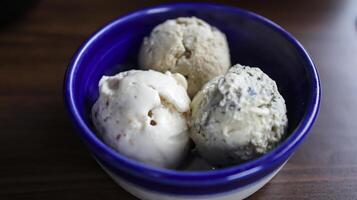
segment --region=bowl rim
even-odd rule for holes
[[[190,185],[215,184],[220,182],[233,181],[253,176],[257,172],[262,171],[268,168],[275,162],[284,155],[294,150],[302,141],[308,133],[316,119],[320,107],[321,89],[318,73],[314,64],[308,53],[298,41],[293,36],[278,25],[268,19],[250,11],[235,7],[214,3],[168,3],[150,7],[135,11],[115,19],[91,35],[80,47],[74,55],[66,71],[63,86],[65,103],[72,122],[77,127],[80,137],[99,150],[117,164],[122,166],[136,176],[147,178],[151,175],[159,182],[175,182],[175,184]],[[74,100],[75,92],[73,86],[76,78],[78,66],[80,65],[83,56],[91,47],[96,40],[114,27],[143,15],[170,11],[176,9],[190,9],[197,6],[203,6],[207,9],[216,9],[226,12],[230,12],[247,17],[269,27],[276,32],[289,41],[308,64],[307,71],[311,80],[310,88],[312,91],[303,117],[299,123],[289,136],[274,149],[256,159],[240,164],[216,170],[196,171],[181,171],[170,169],[165,169],[144,164],[121,155],[101,141],[86,123],[86,120],[81,117],[78,106]]]

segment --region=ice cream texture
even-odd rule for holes
[[[180,73],[187,78],[189,95],[193,97],[202,86],[211,79],[219,75],[224,74],[231,65],[230,60],[229,48],[226,37],[221,31],[202,20],[195,17],[180,17],[180,18],[168,20],[163,23],[156,26],[148,37],[144,38],[139,55],[139,66],[145,69],[151,69],[163,72],[168,71]]]
[[[177,167],[185,156],[188,149],[189,136],[188,133],[187,116],[189,112],[190,99],[187,93],[187,83],[185,79],[182,75],[168,72],[164,74],[156,71],[130,70],[132,71],[123,72],[113,76],[103,76],[99,83],[99,97],[92,108],[92,120],[95,126],[104,142],[124,156],[148,164],[164,168],[173,168]]]
[[[198,93],[193,100],[191,106],[192,110],[191,127],[191,136],[201,156],[213,164],[222,166],[234,164],[254,158],[267,152],[276,146],[276,145],[284,136],[288,124],[286,112],[287,113],[285,102],[278,90],[276,83],[271,78],[258,68],[235,65],[224,75],[215,78],[207,83]]]

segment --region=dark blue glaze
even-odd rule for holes
[[[219,5],[184,3],[182,4],[169,4],[138,11],[115,20],[90,37],[80,48],[73,58],[67,70],[64,85],[65,100],[71,119],[78,131],[79,135],[94,156],[114,173],[131,182],[151,190],[175,194],[210,194],[229,191],[241,187],[258,180],[276,169],[289,158],[306,136],[315,120],[318,112],[320,99],[320,85],[317,72],[312,61],[302,46],[288,33],[272,22],[253,13],[236,8]],[[105,144],[97,137],[90,121],[89,115],[91,107],[98,96],[98,81],[104,75],[112,75],[121,71],[136,68],[138,51],[143,37],[149,34],[153,27],[170,18],[175,18],[180,16],[196,16],[217,27],[226,34],[230,48],[232,62],[261,68],[266,73],[277,82],[279,90],[285,99],[287,105],[289,124],[288,137],[276,148],[263,156],[256,159],[239,165],[211,171],[178,171],[153,167],[129,159],[119,154]]]

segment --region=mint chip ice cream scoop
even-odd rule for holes
[[[204,85],[194,98],[191,104],[192,112],[190,133],[198,151],[203,158],[215,165],[222,166],[234,164],[254,158],[267,152],[276,146],[279,141],[283,138],[287,125],[287,112],[285,102],[278,90],[276,83],[267,75],[258,68],[236,65],[229,69],[227,73],[213,79]]]
[[[186,117],[190,109],[190,100],[187,93],[187,83],[184,77],[179,74],[163,73],[154,71],[130,70],[132,71],[123,72],[113,76],[103,76],[99,83],[99,97],[92,108],[92,120],[95,126],[104,142],[121,154],[135,160],[148,164],[164,168],[176,168],[187,154],[189,138],[187,121]]]

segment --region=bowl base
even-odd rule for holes
[[[163,193],[156,192],[145,189],[141,187],[128,182],[109,171],[108,169],[98,162],[99,164],[110,177],[119,185],[131,194],[138,198],[142,200],[240,200],[244,199],[248,197],[257,191],[270,181],[282,168],[286,162],[284,163],[277,169],[268,175],[257,181],[251,184],[241,188],[227,192],[217,194],[205,195],[175,195]]]

